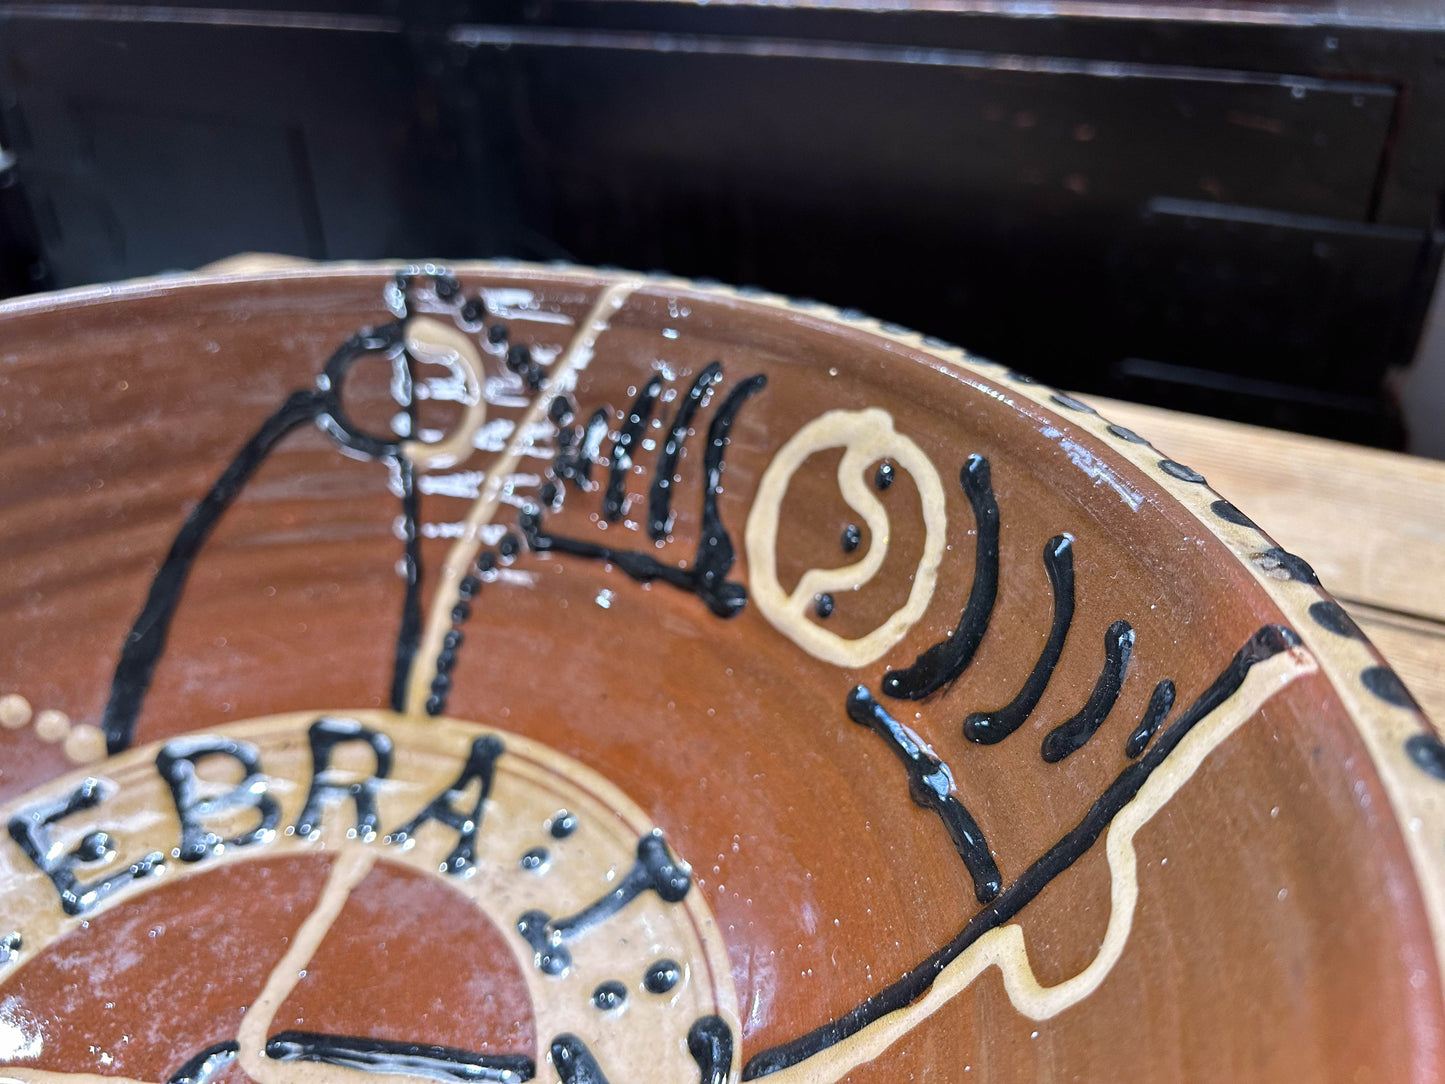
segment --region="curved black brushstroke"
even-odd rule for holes
[[[647,553],[613,548],[580,539],[548,534],[544,528],[541,508],[528,508],[519,518],[519,524],[534,552],[552,551],[610,562],[639,583],[659,580],[695,594],[718,616],[730,617],[741,611],[747,600],[746,586],[725,579],[735,560],[734,546],[721,520],[717,505],[730,430],[745,400],[766,386],[766,377],[760,373],[738,384],[721,404],[710,425],[704,459],[705,483],[700,521],[700,534],[693,563],[687,568],[666,564]]]
[[[863,685],[858,685],[849,693],[846,705],[847,714],[854,722],[868,727],[883,737],[904,765],[908,779],[910,796],[917,806],[933,811],[943,823],[973,882],[975,895],[980,904],[986,904],[998,895],[1002,887],[1001,875],[977,821],[957,797],[953,774],[949,766],[926,748],[914,733],[891,717]]]
[[[708,391],[721,379],[722,369],[720,362],[714,360],[700,372],[691,385],[687,394],[678,407],[665,444],[659,455],[649,498],[649,534],[655,540],[664,539],[671,529],[673,518],[671,499],[673,484],[678,480],[677,465],[681,450],[686,441],[695,414]]]
[[[416,536],[417,501],[411,464],[405,460],[399,440],[373,435],[357,427],[347,415],[341,401],[341,387],[352,366],[364,356],[393,349],[405,342],[405,320],[356,333],[329,357],[314,389],[295,391],[259,427],[185,519],[152,583],[144,606],[122,645],[102,723],[109,754],[116,754],[131,745],[140,711],[168,636],[169,627],[195,559],[220,518],[281,439],[298,426],[313,420],[339,445],[366,458],[398,464],[403,486],[402,503],[406,534],[407,587],[397,641],[391,696],[393,708],[399,708],[420,633],[420,559]]]
[[[1144,750],[1172,708],[1176,695],[1175,683],[1169,679],[1163,679],[1155,686],[1145,712],[1139,724],[1125,742],[1125,755],[1131,759],[1137,758]]]
[[[326,1035],[299,1031],[287,1031],[270,1038],[265,1047],[266,1057],[279,1062],[317,1062],[379,1075],[410,1076],[435,1081],[487,1082],[491,1084],[517,1084],[534,1079],[536,1068],[532,1059],[524,1055],[487,1055],[439,1045],[360,1037]]]
[[[718,509],[718,498],[721,493],[725,452],[736,417],[747,400],[766,386],[767,376],[756,373],[735,386],[719,407],[710,424],[704,458],[705,485],[703,495],[698,550],[693,569],[704,597],[718,599],[728,614],[736,613],[746,603],[746,589],[742,585],[723,582],[735,559],[733,544],[721,521]]]
[[[963,733],[968,740],[982,744],[995,744],[1005,739],[1027,720],[1042,696],[1057,665],[1074,614],[1074,579],[1071,537],[1065,534],[1053,537],[1045,546],[1043,560],[1053,593],[1053,615],[1051,631],[1037,662],[1020,691],[1010,703],[994,711],[972,713],[964,720]]]
[[[590,485],[592,464],[599,455],[602,441],[606,436],[611,412],[606,407],[600,407],[593,413],[584,427],[575,429],[561,428],[558,433],[558,453],[554,460],[553,471],[560,480],[572,482],[580,488],[585,488]]]
[[[733,1054],[733,1036],[727,1023],[718,1016],[710,1014],[699,1018],[691,1025],[687,1037],[688,1049],[700,1071],[699,1084],[726,1084],[730,1073]]]
[[[661,375],[654,375],[638,394],[629,410],[624,424],[612,448],[610,457],[609,478],[602,505],[603,515],[610,523],[620,519],[626,509],[626,483],[632,464],[632,450],[640,441],[646,426],[650,420],[662,385]]]
[[[989,460],[975,453],[969,457],[960,473],[960,484],[970,500],[977,526],[977,540],[973,586],[956,628],[947,638],[924,651],[910,667],[886,673],[882,680],[882,691],[890,697],[913,700],[922,699],[956,680],[970,664],[987,630],[997,595],[999,575],[999,510],[992,486]]]
[[[168,1078],[168,1084],[205,1084],[224,1068],[233,1062],[239,1050],[239,1043],[233,1039],[213,1044],[188,1060]]]
[[[555,1037],[550,1047],[552,1062],[563,1084],[608,1084],[608,1080],[590,1051],[581,1039],[570,1033],[562,1033]]]
[[[557,919],[540,910],[527,911],[517,922],[517,931],[532,948],[536,966],[548,975],[562,975],[571,965],[571,956],[566,945],[617,913],[644,892],[652,890],[666,903],[679,903],[691,889],[690,869],[672,857],[659,831],[655,831],[639,839],[636,860],[631,870],[618,884],[592,903],[573,915]]]
[[[1104,635],[1105,660],[1094,688],[1084,707],[1074,716],[1049,732],[1041,742],[1041,755],[1046,762],[1057,763],[1083,747],[1102,724],[1117,702],[1135,641],[1135,633],[1127,621],[1120,620],[1113,623]]]
[[[109,753],[113,755],[130,746],[139,713],[167,639],[169,627],[194,560],[219,519],[278,441],[294,428],[317,417],[326,403],[322,392],[309,390],[293,393],[256,431],[183,523],[151,585],[147,600],[124,641],[112,681],[111,691],[102,722]]]
[[[1076,825],[987,906],[972,917],[959,934],[888,987],[872,995],[844,1015],[800,1037],[758,1053],[745,1065],[743,1080],[753,1080],[787,1068],[857,1033],[868,1025],[914,1002],[927,991],[940,972],[985,934],[1009,922],[1052,881],[1085,854],[1191,730],[1239,689],[1252,667],[1300,643],[1294,631],[1279,625],[1262,626],[1239,650],[1215,680],[1175,722],[1166,729],[1146,755],[1122,770]]]

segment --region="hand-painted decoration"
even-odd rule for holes
[[[171,1084],[205,1084],[235,1066],[260,1084],[355,1081],[355,1073],[432,1080],[605,1084],[609,1080],[835,1082],[885,1050],[994,966],[1019,1013],[1044,1020],[1089,996],[1121,957],[1139,900],[1134,838],[1215,749],[1281,689],[1317,666],[1290,628],[1261,626],[1171,720],[1179,689],[1162,679],[1118,746],[1094,742],[1117,707],[1135,656],[1157,651],[1119,614],[1104,633],[1094,687],[1068,717],[1049,720],[1038,750],[1042,765],[1060,765],[1090,746],[1119,766],[1082,818],[1040,854],[1001,864],[963,795],[944,740],[934,747],[887,705],[927,701],[951,718],[948,742],[988,747],[1015,740],[1038,710],[1074,626],[1076,541],[1061,523],[1039,556],[1012,570],[1001,557],[1008,525],[987,457],[967,455],[957,476],[975,535],[970,593],[950,632],[903,665],[839,682],[840,739],[862,752],[882,741],[895,757],[918,815],[910,830],[931,835],[967,877],[958,932],[911,968],[862,993],[855,1007],[769,1049],[745,1051],[725,942],[685,863],[641,808],[589,768],[522,736],[445,717],[472,609],[523,564],[573,559],[606,562],[634,582],[665,584],[695,597],[699,613],[734,619],[753,602],[761,619],[811,657],[850,671],[876,665],[920,623],[933,602],[949,538],[948,495],[932,458],[879,407],[825,410],[784,439],[762,472],[744,524],[745,583],[720,505],[729,447],[750,425],[749,404],[765,400],[767,375],[731,376],[716,361],[680,379],[663,366],[630,392],[626,408],[577,402],[578,381],[615,315],[645,283],[625,277],[600,290],[567,346],[554,357],[513,338],[505,321],[439,267],[404,271],[386,291],[394,320],[356,333],[324,363],[313,387],[293,391],[258,427],[182,524],[121,647],[102,724],[110,760],[43,786],[3,811],[12,845],[0,850],[0,884],[9,908],[0,956],[0,986],[35,953],[160,881],[193,876],[257,854],[306,854],[329,864],[324,892],[294,933],[236,1032],[177,1060]],[[388,711],[329,710],[255,720],[131,749],[191,567],[220,518],[284,437],[312,422],[345,454],[384,465],[399,501],[405,594],[395,636]],[[431,1042],[423,1029],[405,1041],[274,1027],[277,1013],[353,893],[379,863],[396,863],[445,880],[506,934],[536,1015],[536,1049],[484,1053]],[[1110,878],[1109,925],[1095,958],[1077,974],[1046,988],[1032,971],[1019,918],[1034,898],[1102,840]],[[460,465],[480,446],[492,377],[505,378],[522,412],[497,448],[423,605],[418,479]],[[780,584],[778,552],[788,488],[812,455],[841,448],[836,484],[855,521],[835,536],[850,564],[806,570],[790,592]],[[1005,577],[1036,584],[1040,618],[1048,595],[1048,638],[1005,704],[972,702],[966,675],[987,639]],[[907,486],[912,481],[923,542],[904,603],[866,634],[848,637],[827,626],[852,593],[882,574]],[[364,432],[342,410],[342,386],[357,361],[372,354],[389,363],[401,413],[389,436]],[[448,433],[416,438],[417,366],[436,366],[461,415]],[[507,488],[536,431],[554,437],[555,456],[523,497]],[[567,503],[586,498],[604,528],[553,529]],[[690,492],[697,512],[691,552],[674,557],[678,510]],[[0,723],[27,725],[29,704],[13,694],[0,700]],[[36,1084],[89,1081],[19,1068],[10,1072]],[[687,470],[688,442],[707,422],[698,471]],[[201,769],[220,765],[237,781],[218,790]],[[495,521],[506,497],[520,506],[513,529]],[[1429,771],[1443,759],[1430,747],[1412,754]],[[651,465],[645,502],[628,488]],[[623,524],[641,544],[616,544]]]

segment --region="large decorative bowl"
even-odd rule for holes
[[[788,1082],[1440,1079],[1445,1073],[1441,957],[1445,896],[1445,751],[1407,693],[1301,559],[1283,551],[1195,472],[1077,400],[951,347],[849,311],[659,277],[504,264],[312,266],[159,279],[13,301],[0,306],[0,809],[0,1077],[39,1082],[347,1081]]]

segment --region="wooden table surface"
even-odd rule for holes
[[[1211,486],[1245,513],[1284,548],[1305,559],[1403,679],[1432,720],[1445,725],[1445,462],[1436,461],[1081,394],[1107,418],[1144,435],[1166,454],[1204,474]]]

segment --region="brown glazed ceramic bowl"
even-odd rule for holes
[[[98,1080],[362,1084],[378,1075],[437,1081],[694,1082],[1132,1080],[1440,1080],[1445,1068],[1440,944],[1445,906],[1445,751],[1400,684],[1312,575],[1194,473],[1075,400],[943,344],[849,312],[662,278],[493,263],[450,268],[350,265],[151,280],[0,305],[0,814],[0,1078],[93,1084]]]

